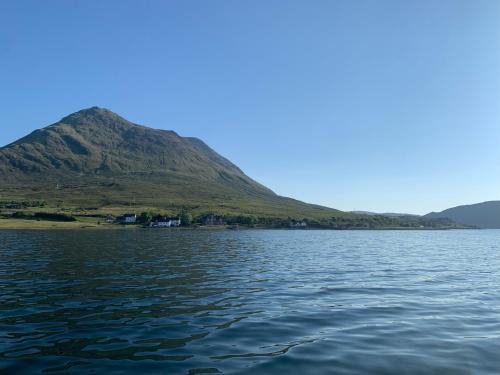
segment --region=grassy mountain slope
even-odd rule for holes
[[[500,229],[500,201],[490,201],[476,204],[459,206],[448,209],[441,212],[433,212],[424,216],[427,218],[435,219],[438,218],[448,218],[458,223],[469,225],[473,225],[482,228],[495,228]]]
[[[182,137],[172,131],[153,129],[132,123],[104,108],[93,107],[72,114],[45,128],[37,130],[25,137],[0,149],[0,200],[42,200],[47,202],[49,207],[64,207],[74,209],[95,209],[99,211],[117,213],[129,210],[152,209],[161,209],[167,212],[176,212],[183,206],[195,213],[213,211],[223,213],[283,217],[308,217],[318,219],[336,216],[356,216],[333,209],[308,204],[280,196],[248,177],[236,166],[214,151],[199,139]]]

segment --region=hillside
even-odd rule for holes
[[[70,208],[74,210],[93,210],[116,213],[132,210],[159,209],[173,213],[185,207],[194,213],[215,212],[263,216],[324,218],[335,216],[350,216],[340,211],[310,204],[279,196],[243,173],[237,166],[215,152],[201,140],[194,138],[182,137],[173,131],[159,130],[135,124],[106,109],[93,107],[72,114],[49,126],[36,131],[21,139],[0,149],[0,201],[38,200],[46,202],[49,207]]]
[[[459,206],[447,209],[441,212],[432,212],[424,216],[427,218],[433,219],[442,218],[448,218],[458,223],[476,226],[480,228],[495,228],[500,229],[500,201],[489,201],[481,203]]]

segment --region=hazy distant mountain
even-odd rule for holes
[[[448,218],[458,223],[469,225],[473,225],[482,228],[500,228],[500,201],[489,201],[487,202],[475,204],[459,206],[448,209],[441,212],[431,212],[423,217],[434,219],[439,218]]]
[[[135,124],[106,109],[93,107],[72,114],[49,126],[36,131],[17,141],[0,149],[0,199],[42,199],[60,207],[153,207],[173,210],[183,206],[195,211],[210,211],[298,217],[330,217],[334,215],[350,215],[340,211],[279,196],[243,173],[238,167],[214,151],[199,139],[180,136],[173,131],[159,130]]]
[[[389,217],[413,217],[411,216],[417,217],[421,215],[408,214],[404,213],[378,213],[367,211],[350,211],[351,213],[367,215],[373,216],[378,215]]]

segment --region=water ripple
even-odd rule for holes
[[[0,231],[0,373],[13,374],[61,373],[152,374],[373,374],[498,374],[500,343],[500,230],[468,231],[177,231],[90,231]]]

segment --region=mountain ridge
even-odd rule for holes
[[[30,172],[50,171],[72,171],[90,173],[105,170],[120,172],[152,172],[163,172],[167,169],[176,169],[173,165],[181,163],[176,153],[196,150],[198,153],[187,157],[195,157],[204,162],[208,159],[220,167],[227,168],[238,174],[243,175],[242,171],[228,160],[217,154],[202,141],[193,137],[181,137],[175,131],[154,129],[133,123],[106,109],[94,107],[73,113],[63,118],[59,122],[37,130],[22,138],[0,149],[0,160],[16,168],[23,168]],[[65,163],[58,163],[49,151],[53,153],[60,159],[69,160]],[[112,163],[111,156],[120,159],[117,163]],[[204,163],[203,167],[213,170],[213,166]],[[79,164],[76,159],[83,159]],[[133,163],[134,159],[141,163]],[[50,148],[44,151],[44,146]]]
[[[380,213],[369,211],[355,210],[353,211],[349,211],[349,212],[357,214],[367,215],[372,216],[376,216],[397,217],[419,217],[422,215],[404,213],[388,212],[384,212]]]

